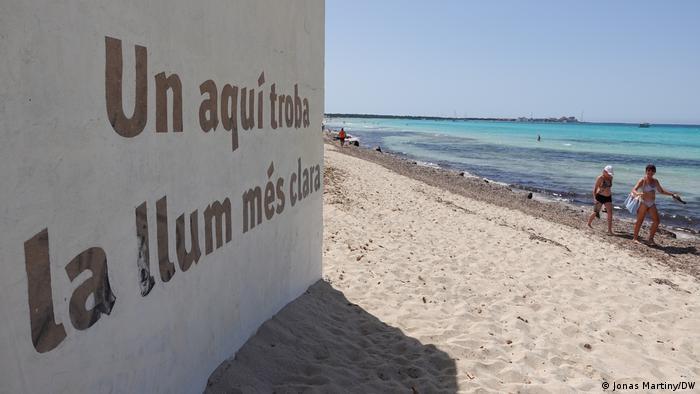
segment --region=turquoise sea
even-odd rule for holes
[[[359,138],[362,146],[368,147],[381,146],[382,150],[400,154],[418,161],[449,169],[464,171],[521,188],[538,192],[579,205],[591,204],[593,182],[605,165],[613,165],[615,173],[613,191],[613,202],[619,214],[629,216],[625,210],[619,209],[635,182],[641,178],[648,163],[654,163],[657,168],[657,178],[665,189],[681,194],[687,205],[683,205],[666,196],[657,195],[657,204],[664,224],[700,232],[700,126],[652,125],[648,128],[641,128],[636,124],[503,122],[495,121],[442,120],[420,120],[401,118],[327,118],[325,125],[333,130],[343,127],[350,134]],[[536,141],[539,133],[541,141]]]

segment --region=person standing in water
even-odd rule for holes
[[[648,245],[655,245],[654,237],[660,222],[657,208],[655,204],[655,197],[657,191],[662,194],[671,196],[675,199],[682,202],[682,199],[675,193],[666,190],[662,188],[659,181],[654,178],[656,171],[655,165],[649,163],[645,170],[645,176],[636,183],[631,192],[635,196],[642,199],[638,210],[636,222],[634,228],[633,240],[639,243],[638,235],[647,213],[651,215],[652,221],[648,241]],[[641,188],[641,192],[637,191]]]
[[[592,228],[592,222],[595,217],[599,217],[599,213],[602,206],[605,206],[607,216],[608,234],[613,236],[612,225],[612,218],[613,214],[611,188],[612,188],[613,177],[614,173],[611,165],[606,165],[601,174],[597,177],[593,188],[594,211],[590,216],[588,220],[588,226]]]

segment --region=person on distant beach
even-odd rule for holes
[[[537,141],[540,142],[541,140],[540,134],[538,134],[537,137]]]
[[[611,191],[614,173],[611,165],[607,165],[596,179],[593,190],[594,206],[594,211],[590,216],[588,220],[588,226],[592,228],[592,222],[595,217],[600,217],[599,213],[602,206],[605,206],[607,215],[608,233],[609,235],[613,235],[612,226],[612,217],[613,215]]]
[[[638,235],[647,213],[651,214],[652,221],[648,241],[648,245],[655,245],[654,237],[660,222],[658,211],[655,204],[655,197],[657,191],[662,194],[669,195],[677,200],[682,201],[677,194],[666,190],[661,187],[660,183],[654,176],[656,172],[656,168],[654,164],[648,164],[645,171],[645,175],[636,183],[631,192],[635,197],[641,197],[641,204],[638,209],[636,222],[634,228],[633,240],[639,243]],[[637,191],[641,188],[641,192]]]
[[[340,140],[341,147],[344,146],[345,141],[346,137],[346,133],[342,127],[338,135],[338,136]]]

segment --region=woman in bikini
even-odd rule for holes
[[[660,221],[655,201],[656,192],[675,197],[673,198],[679,199],[676,193],[673,193],[662,188],[658,180],[654,178],[656,171],[656,167],[652,164],[646,165],[646,173],[644,177],[639,180],[633,188],[631,192],[635,197],[641,197],[641,203],[638,210],[636,222],[634,228],[633,240],[639,242],[638,235],[643,222],[647,213],[650,213],[652,220],[648,241],[649,245],[655,245],[654,238],[656,232]],[[641,188],[641,192],[637,191]]]
[[[594,211],[590,216],[588,220],[588,226],[592,228],[592,222],[595,217],[599,217],[601,206],[605,206],[607,215],[608,233],[609,235],[613,235],[612,228],[612,217],[613,213],[611,192],[613,177],[613,166],[607,165],[603,170],[602,174],[596,178],[593,190],[594,206]]]

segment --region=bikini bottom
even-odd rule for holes
[[[596,194],[595,198],[597,202],[598,202],[601,204],[611,203],[612,201],[612,197],[610,196],[605,196],[601,194]]]

